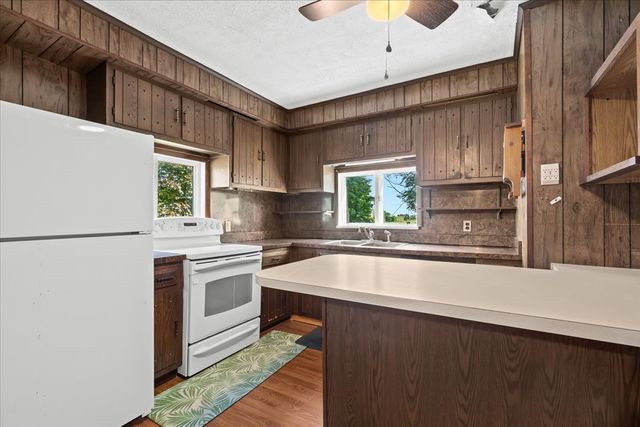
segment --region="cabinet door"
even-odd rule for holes
[[[432,181],[436,179],[435,152],[435,147],[436,143],[435,138],[435,111],[429,111],[424,113],[419,113],[415,115],[412,121],[412,130],[417,148],[417,169],[418,179],[420,183],[427,181]]]
[[[262,155],[263,167],[262,186],[268,189],[276,191],[286,191],[285,177],[288,157],[288,154],[285,136],[268,128],[262,128]]]
[[[447,179],[457,179],[461,177],[461,163],[460,126],[460,107],[451,107],[446,109],[447,121],[447,148],[446,153],[447,175]]]
[[[170,137],[177,138],[181,138],[182,128],[182,122],[181,107],[180,102],[181,98],[178,94],[165,89],[164,94],[165,105],[164,110],[165,114],[164,125],[165,130],[164,134]]]
[[[261,186],[262,182],[262,160],[261,153],[262,131],[260,126],[247,120],[235,116],[233,127],[233,183],[241,185],[256,186]]]
[[[151,109],[152,125],[151,129],[154,135],[165,135],[165,122],[166,118],[165,109],[165,90],[162,88],[152,84],[152,104]]]
[[[194,143],[202,145],[206,145],[206,138],[205,134],[206,122],[206,116],[205,105],[199,102],[194,102],[194,120],[193,118],[194,126]]]
[[[190,99],[182,97],[181,99],[182,129],[182,139],[189,142],[195,142],[195,122],[194,118],[195,106],[195,102]]]
[[[155,290],[154,297],[154,338],[155,360],[154,369],[155,373],[160,375],[178,367],[182,364],[182,290],[180,286],[172,286]]]
[[[114,122],[120,124],[131,127],[137,127],[138,123],[138,78],[115,69],[114,74],[114,103],[113,112]]]
[[[503,139],[504,125],[512,121],[512,98],[509,97],[493,100],[493,134],[492,138],[493,144],[493,176],[500,177],[503,175]]]
[[[368,122],[364,126],[364,157],[375,157],[386,153],[386,120],[382,119]]]
[[[340,161],[356,160],[361,159],[364,155],[364,125],[360,124],[343,126],[329,129],[324,132],[324,163],[334,163]]]
[[[434,112],[434,141],[435,149],[434,158],[435,180],[443,180],[447,178],[447,118],[446,109],[440,109],[435,111]]]
[[[323,175],[321,154],[322,146],[322,136],[320,132],[313,132],[304,134],[295,135],[291,137],[289,147],[290,156],[289,165],[289,191],[323,191]]]
[[[138,93],[138,101],[137,128],[143,130],[151,132],[152,126],[152,85],[145,81],[139,79],[137,83]]]
[[[466,178],[475,178],[479,176],[479,164],[480,160],[479,141],[479,123],[480,107],[478,102],[464,105],[462,113],[462,127],[461,132],[464,144],[463,149],[464,156],[463,163],[464,170],[463,175]]]

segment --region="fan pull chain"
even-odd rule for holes
[[[388,43],[386,48],[385,59],[385,71],[384,78],[386,81],[389,77],[388,72],[388,57],[392,50],[390,42],[390,0],[387,0],[387,13],[388,17],[387,24],[387,29]]]

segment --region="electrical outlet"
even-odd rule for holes
[[[469,220],[464,220],[463,223],[463,232],[471,232],[471,221]]]
[[[228,218],[224,220],[224,228],[225,232],[231,232],[231,219],[228,219]]]
[[[559,163],[555,163],[551,164],[541,164],[541,185],[555,185],[560,183],[560,167]]]

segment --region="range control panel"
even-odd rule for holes
[[[219,235],[223,234],[222,221],[211,218],[175,217],[173,218],[162,218],[154,220],[154,225],[153,232],[154,238],[183,237]]]

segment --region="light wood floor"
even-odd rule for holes
[[[205,426],[212,426],[322,426],[322,352],[310,349],[306,349],[299,355],[248,394]],[[303,335],[311,331],[316,326],[308,324],[289,320],[275,326],[270,330],[278,330]],[[155,388],[156,395],[182,381],[182,377],[177,377]],[[158,425],[149,419],[143,419],[135,427],[150,427]]]

